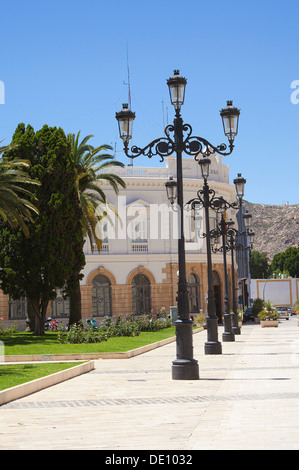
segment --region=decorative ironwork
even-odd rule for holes
[[[166,137],[161,137],[154,140],[143,148],[133,145],[129,150],[129,143],[125,141],[124,144],[124,151],[127,156],[132,159],[136,158],[142,155],[151,158],[157,155],[161,157],[160,162],[163,162],[165,157],[172,155],[176,151],[184,152],[198,160],[198,156],[201,155],[207,157],[215,153],[225,156],[229,156],[232,152],[234,147],[233,143],[229,143],[229,151],[226,152],[227,148],[227,145],[223,143],[216,146],[212,144],[204,138],[197,136],[192,136],[192,126],[183,122],[180,115],[179,110],[177,110],[174,124],[166,127],[164,131]],[[179,131],[183,134],[183,139],[178,143],[176,140],[175,135],[177,131],[177,127],[179,127]]]

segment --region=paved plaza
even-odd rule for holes
[[[59,450],[163,450],[244,450],[248,449],[283,450],[299,450],[299,330],[296,317],[292,316],[289,321],[282,320],[277,328],[263,328],[256,324],[245,324],[234,342],[222,343],[222,355],[204,355],[205,330],[194,335],[194,355],[199,364],[200,379],[195,381],[173,381],[171,377],[171,364],[176,352],[175,342],[130,359],[97,360],[93,371],[0,407],[0,450],[36,450],[40,449]],[[219,340],[221,340],[223,328],[219,326]]]

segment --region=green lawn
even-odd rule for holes
[[[171,337],[175,336],[175,326],[154,332],[141,332],[139,336],[135,337],[118,337],[110,338],[106,341],[101,343],[81,344],[60,344],[58,341],[58,332],[46,332],[44,336],[35,336],[31,333],[27,332],[23,332],[5,336],[0,336],[0,340],[4,343],[4,352],[5,356],[14,355],[28,355],[32,354],[39,355],[69,354],[74,353],[96,353],[125,352],[134,349]],[[44,363],[40,364],[6,364],[0,367],[0,391],[24,383],[61,371],[79,364],[80,363]]]
[[[6,365],[0,366],[0,391],[46,376],[78,365],[81,363],[58,363],[28,364]]]
[[[175,327],[172,327],[153,332],[141,332],[139,336],[135,337],[116,337],[110,338],[106,341],[100,343],[80,344],[59,344],[57,337],[57,332],[46,332],[44,336],[35,336],[29,332],[22,332],[7,336],[0,337],[4,344],[4,352],[5,356],[14,355],[27,355],[31,354],[40,355],[66,354],[77,353],[89,353],[124,352],[174,336],[175,336]]]

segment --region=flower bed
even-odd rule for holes
[[[133,316],[126,318],[117,317],[115,320],[111,318],[105,320],[104,324],[98,327],[92,327],[84,328],[82,323],[72,325],[68,331],[61,330],[58,334],[59,343],[70,343],[74,344],[83,343],[98,343],[106,340],[112,337],[131,336],[129,337],[139,336],[140,332],[157,331],[171,326],[171,322],[164,313],[157,314],[159,315],[149,314],[140,316],[136,318]]]

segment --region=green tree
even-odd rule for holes
[[[274,255],[272,262],[270,267],[272,272],[278,270],[282,273],[287,272],[289,273],[291,277],[299,277],[299,248],[295,247],[289,247],[283,252]]]
[[[250,254],[250,259],[249,263],[251,278],[256,279],[260,279],[267,278],[269,274],[269,262],[268,258],[267,253],[263,252],[259,252],[255,250],[252,250]]]
[[[123,163],[116,161],[112,155],[108,153],[113,148],[108,145],[102,145],[98,147],[94,147],[87,142],[94,136],[88,135],[80,141],[80,132],[76,134],[68,134],[67,138],[71,146],[71,157],[75,167],[76,173],[76,180],[75,185],[80,203],[82,218],[83,234],[84,238],[88,238],[92,251],[95,242],[99,251],[101,250],[102,243],[97,226],[106,215],[105,207],[109,205],[101,183],[108,183],[114,190],[117,195],[119,191],[119,187],[125,188],[125,183],[122,178],[109,171],[115,167],[124,167]],[[75,273],[77,277],[77,288],[70,294],[70,325],[76,323],[81,320],[81,300],[80,285],[78,273]]]
[[[256,298],[253,302],[252,310],[252,314],[255,316],[256,316],[263,310],[265,301],[259,298]]]
[[[74,290],[79,274],[83,268],[85,263],[83,252],[82,216],[78,198],[75,188],[76,174],[73,162],[70,156],[70,146],[62,129],[52,128],[45,126],[35,133],[32,127],[20,123],[14,134],[12,142],[19,145],[5,155],[7,159],[13,161],[22,157],[30,162],[29,177],[40,180],[40,186],[36,186],[34,193],[37,200],[37,207],[40,214],[34,214],[32,222],[28,223],[30,233],[29,238],[25,236],[22,230],[13,231],[9,225],[3,223],[0,232],[0,286],[5,293],[9,294],[15,299],[22,297],[27,297],[28,310],[34,333],[41,336],[44,332],[44,326],[47,307],[50,301],[56,298],[56,288],[66,288],[66,294]]]

